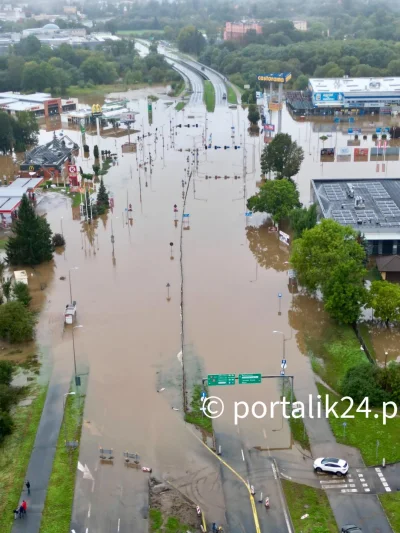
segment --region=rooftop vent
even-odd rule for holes
[[[354,189],[352,184],[348,183],[347,185],[346,183],[346,192],[349,198],[354,198]]]
[[[364,199],[360,196],[356,196],[355,199],[354,205],[355,209],[365,209],[365,204]]]

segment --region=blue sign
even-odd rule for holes
[[[354,117],[351,117],[348,119],[349,123],[354,123],[355,121]]]
[[[203,391],[201,393],[201,400],[204,400],[206,397],[206,393],[207,392]]]
[[[381,133],[382,129],[380,128],[376,128],[376,130],[375,130],[377,134]]]
[[[339,117],[335,117],[334,119],[334,123],[340,123],[340,118]]]
[[[281,376],[285,376],[285,374],[284,370],[281,370],[280,374]]]
[[[183,214],[183,217],[186,218],[190,216],[189,214]]]
[[[354,131],[354,133],[359,134],[361,134],[361,129],[359,128],[355,128]]]
[[[323,92],[319,93],[314,93],[313,97],[315,102],[342,102],[344,98],[344,97],[343,93],[337,92],[333,92],[324,93],[326,92]]]
[[[278,293],[278,298],[281,298],[282,296],[282,294],[280,293]]]
[[[352,128],[348,128],[348,134],[353,134],[353,129]]]
[[[282,365],[286,365],[287,364],[287,360],[286,359],[282,359]]]
[[[390,128],[389,127],[385,127],[384,130],[387,134],[388,133],[390,132]]]
[[[251,212],[247,212],[246,211],[245,216],[248,217],[252,216],[253,213],[250,211]]]

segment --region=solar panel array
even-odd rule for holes
[[[342,200],[346,198],[346,195],[342,188],[339,184],[327,184],[323,186],[325,187],[324,188],[327,199],[332,202]]]
[[[364,183],[363,185],[367,190],[370,195],[375,199],[383,199],[390,198],[389,194],[380,182],[372,182],[370,183]]]
[[[344,209],[340,210],[338,210],[332,211],[332,215],[335,220],[340,223],[346,225],[350,224],[354,224],[357,222],[356,221],[351,211]]]
[[[367,210],[357,211],[356,213],[359,220],[367,221],[371,219],[374,221],[378,219],[377,218],[375,212],[376,211],[365,209]]]
[[[392,200],[388,200],[384,201],[376,201],[377,205],[382,213],[385,217],[400,217],[400,210],[397,206],[396,203]]]

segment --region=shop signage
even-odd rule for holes
[[[288,82],[291,78],[292,76],[290,72],[285,72],[281,73],[275,73],[263,74],[257,75],[257,80],[260,81],[265,82],[284,83]]]

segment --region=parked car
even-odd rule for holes
[[[226,93],[224,93],[222,98],[225,100],[226,100],[227,96],[226,97]]]
[[[326,472],[335,474],[338,476],[342,476],[347,474],[349,468],[348,464],[345,460],[336,458],[319,458],[314,461],[314,470],[317,472]]]
[[[348,524],[341,528],[341,533],[362,533],[362,530],[358,527],[354,525]]]

